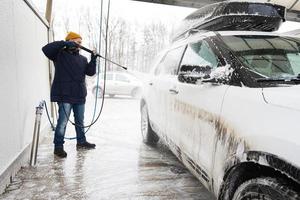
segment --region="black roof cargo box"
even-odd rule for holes
[[[276,31],[285,20],[286,11],[285,7],[278,5],[267,3],[249,2],[245,2],[233,1],[231,2],[223,2],[209,5],[202,8],[196,11],[185,18],[182,23],[178,31],[175,39],[183,36],[187,33],[191,31],[199,30],[218,31],[262,31]]]

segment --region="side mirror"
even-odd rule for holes
[[[210,80],[204,80],[201,82],[206,82],[223,83],[228,83],[230,80],[232,74],[234,70],[230,65],[226,65],[224,66],[218,67],[213,70],[212,71],[210,75],[211,76]]]
[[[195,84],[198,80],[207,79],[211,78],[210,77],[210,74],[212,70],[213,69],[209,66],[202,66],[186,65],[182,65],[180,71],[178,75],[178,80],[181,82],[191,83]]]
[[[181,82],[191,83],[194,84],[198,82],[207,83],[207,82],[216,83],[224,83],[228,82],[233,71],[233,69],[228,65],[220,67],[215,68],[213,69],[212,67],[208,66],[190,66],[184,65],[186,66],[182,66],[178,76],[178,80]]]

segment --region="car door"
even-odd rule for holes
[[[154,121],[153,119],[154,124],[159,131],[164,134],[168,134],[167,129],[171,124],[169,122],[168,116],[171,116],[167,113],[170,109],[169,108],[168,99],[170,91],[170,84],[176,79],[176,75],[178,70],[178,68],[185,46],[178,46],[180,47],[175,47],[167,52],[160,62],[157,66],[154,72],[154,76],[152,77],[150,85],[151,85],[151,104],[153,104],[148,107],[152,110],[148,112],[152,114]]]
[[[150,72],[148,76],[144,78],[143,85],[143,97],[146,101],[148,111],[148,115],[152,128],[158,128],[153,126],[155,126],[157,121],[159,121],[158,119],[159,117],[157,109],[157,101],[158,103],[157,96],[157,84],[155,84],[156,81],[159,77],[159,73],[162,67],[162,63],[165,57],[165,52],[162,52],[154,61],[153,63],[153,67]]]
[[[113,93],[113,89],[114,75],[113,73],[107,73],[105,79],[106,79],[105,81],[105,85],[106,93],[110,94]],[[101,78],[100,85],[102,88],[104,85],[104,75],[103,73]]]
[[[187,164],[192,166],[199,175],[202,178],[209,184],[213,166],[214,159],[212,158],[216,139],[216,123],[221,110],[223,96],[229,86],[228,85],[206,82],[182,82],[175,78],[172,83],[169,84],[169,101],[168,112],[170,116],[168,117],[170,125],[169,128],[169,137],[173,139],[175,144],[181,151],[182,160]],[[180,64],[179,73],[181,73],[188,68],[193,67],[203,68],[203,72],[209,73],[205,75],[210,75],[220,67],[225,66],[225,61],[220,58],[215,49],[211,47],[209,42],[205,40],[204,40],[188,44]],[[211,71],[206,71],[208,67]]]
[[[126,95],[130,94],[130,93],[132,89],[131,87],[129,78],[124,74],[118,74],[118,72],[115,76],[115,84],[114,82],[115,88],[114,86],[116,94],[121,94]]]

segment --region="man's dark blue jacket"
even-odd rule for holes
[[[85,103],[87,92],[85,81],[85,75],[92,76],[96,73],[96,57],[92,58],[88,64],[87,58],[79,54],[79,51],[72,51],[65,48],[65,41],[57,41],[48,44],[41,49],[47,57],[54,62],[55,68],[55,74],[51,89],[51,102],[61,102],[75,104],[80,104]]]

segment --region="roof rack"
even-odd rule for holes
[[[283,6],[268,3],[250,2],[230,1],[228,2],[224,2],[212,4],[204,7],[196,11],[185,18],[177,31],[177,33],[174,38],[174,41],[192,34],[198,32],[194,30],[205,31],[265,31],[269,32],[278,30],[281,24],[281,23],[285,21],[286,12],[286,8]]]

